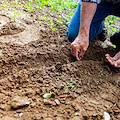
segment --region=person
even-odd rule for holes
[[[71,54],[78,60],[80,60],[82,58],[86,51],[89,45],[89,42],[95,38],[96,36],[100,36],[103,32],[104,34],[104,19],[109,15],[114,15],[120,17],[120,0],[81,0],[83,1],[79,1],[78,5],[74,14],[68,27],[67,34],[69,41],[72,42],[71,45]],[[118,53],[113,57],[112,57],[108,54],[105,55],[107,60],[110,64],[111,65],[115,67],[120,68],[120,53],[118,50]],[[119,39],[118,44],[119,42],[118,49],[120,49],[120,30],[118,34]],[[116,33],[115,35],[114,39],[116,37]]]

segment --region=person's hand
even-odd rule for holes
[[[107,60],[110,64],[112,66],[118,68],[120,68],[120,52],[119,52],[113,57],[112,57],[108,54],[105,55]]]
[[[89,44],[88,37],[87,36],[83,37],[81,36],[77,36],[75,40],[71,43],[71,54],[78,60],[80,60],[83,56],[85,53],[87,49]]]

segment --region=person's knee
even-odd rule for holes
[[[66,33],[69,41],[72,43],[75,39],[77,36],[77,35],[74,31],[70,31],[69,28]]]

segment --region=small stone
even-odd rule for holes
[[[31,105],[32,108],[36,106],[36,103],[34,101]]]
[[[60,101],[57,99],[53,100],[55,101],[56,105],[60,105]]]
[[[44,120],[54,120],[51,118],[44,118]]]
[[[56,105],[55,102],[53,102],[47,99],[44,99],[44,105]]]
[[[21,107],[28,106],[30,104],[29,100],[25,97],[15,96],[11,101],[11,108],[15,109],[19,109]]]
[[[104,113],[104,119],[106,120],[110,120],[110,116],[109,113],[105,112]]]
[[[75,116],[79,116],[79,112],[78,114],[76,111]]]
[[[52,105],[52,102],[50,100],[46,99],[44,99],[44,105]]]
[[[22,111],[21,113],[16,113],[14,116],[14,117],[19,118],[21,118],[23,115]]]
[[[20,119],[23,115],[23,113],[20,113],[19,115]]]

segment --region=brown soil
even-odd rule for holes
[[[95,40],[91,42],[89,47],[87,51],[81,61],[77,61],[71,56],[70,51],[70,43],[67,38],[65,32],[67,28],[61,26],[61,27],[54,32],[51,29],[47,21],[40,25],[39,23],[38,14],[41,14],[40,11],[35,13],[29,13],[25,11],[19,11],[22,15],[17,17],[16,22],[13,22],[12,17],[8,17],[14,10],[8,11],[10,10],[3,9],[4,13],[0,14],[0,49],[1,51],[0,58],[0,120],[68,120],[104,120],[104,112],[108,112],[112,120],[120,120],[120,70],[110,67],[105,58],[105,54],[108,53],[113,55],[117,52],[111,47],[103,48],[97,45],[96,44]],[[42,97],[44,94],[52,91],[52,96],[46,99]],[[67,83],[73,84],[74,88],[68,87],[67,89]],[[73,82],[71,83],[69,82],[72,77]],[[25,105],[23,101],[29,101]],[[18,104],[13,101],[22,102]]]

